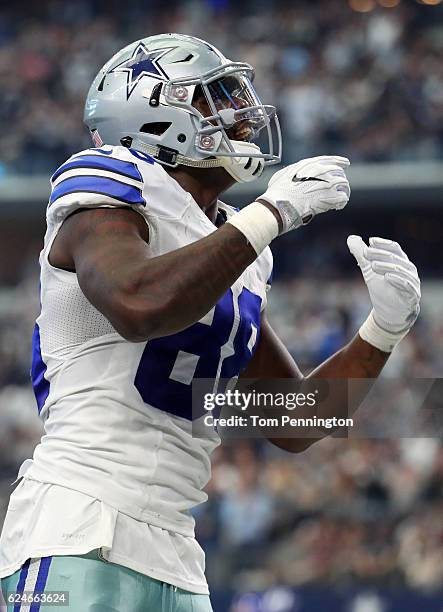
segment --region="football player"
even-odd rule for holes
[[[191,36],[168,34],[141,39],[120,51],[99,71],[86,100],[85,120],[96,146],[72,156],[53,173],[44,245],[41,255],[41,312],[34,330],[32,380],[45,433],[32,458],[20,468],[18,485],[12,495],[1,538],[0,575],[9,610],[50,610],[45,604],[52,592],[69,600],[69,611],[208,612],[211,608],[204,572],[204,554],[195,539],[191,508],[205,500],[204,487],[210,477],[210,456],[218,437],[192,437],[192,381],[197,378],[230,379],[242,376],[303,380],[303,375],[266,320],[266,296],[272,272],[272,257],[268,245],[282,233],[296,231],[320,213],[344,208],[351,194],[345,171],[350,162],[343,157],[323,156],[298,162],[274,173],[264,194],[238,212],[218,198],[233,183],[254,181],[266,167],[281,161],[281,138],[275,107],[264,105],[253,88],[253,69],[246,63],[229,61],[212,45]],[[347,243],[362,271],[372,304],[371,314],[351,342],[312,373],[311,377],[348,378],[377,378],[395,345],[408,333],[419,311],[420,285],[416,269],[397,243],[374,237],[367,246],[360,237],[352,236]],[[272,442],[294,454],[303,450],[314,440],[281,438]]]

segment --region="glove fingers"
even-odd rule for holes
[[[349,187],[349,182],[346,176],[342,171],[338,170],[334,171],[330,171],[323,173],[317,170],[314,174],[313,172],[311,177],[318,180],[307,181],[305,182],[310,183],[309,190],[313,188],[316,190],[320,189],[324,189],[329,186],[332,187],[341,184],[348,185]]]
[[[311,178],[322,179],[323,181],[332,182],[335,180],[347,180],[344,171],[336,165],[309,164],[295,172],[294,170],[294,177],[306,179]]]
[[[339,201],[336,203],[335,204],[335,210],[342,210],[347,204],[349,200],[347,196],[346,198],[341,201]]]
[[[362,270],[368,268],[369,264],[366,259],[364,255],[364,250],[367,248],[361,236],[354,235],[350,235],[347,240],[347,245],[351,253],[355,258],[358,264]]]
[[[320,156],[312,159],[316,161],[316,162],[323,163],[327,163],[331,164],[332,163],[338,165],[343,168],[350,166],[350,161],[348,158],[340,156]]]
[[[391,240],[378,237],[371,237],[369,240],[370,246],[376,248],[391,252],[398,255],[408,259],[406,254],[401,247],[397,242]]]
[[[391,273],[387,273],[385,276],[386,281],[395,288],[409,296],[411,302],[419,302],[421,295],[420,291],[416,288],[412,282],[406,278],[404,278],[397,274]]]
[[[349,167],[351,163],[349,159],[345,157],[339,156],[335,156],[334,158],[334,162],[338,165],[343,168]]]
[[[416,272],[410,269],[402,262],[398,264],[391,261],[382,261],[378,260],[370,262],[373,269],[378,273],[394,272],[412,279],[418,280],[418,276]],[[367,257],[367,251],[365,251],[365,257]]]
[[[343,169],[336,164],[316,164],[311,168],[315,169],[315,176],[322,176],[326,174],[330,174],[334,176],[338,176],[345,177],[345,173]]]
[[[421,295],[420,282],[418,276],[413,274],[407,270],[393,264],[383,262],[383,263],[374,262],[372,265],[372,269],[377,273],[385,276],[390,275],[400,278],[407,282],[411,284],[418,295]]]
[[[351,187],[345,176],[344,180],[343,178],[339,178],[331,183],[331,188],[337,192],[346,194],[346,195],[348,199],[349,200],[351,193]]]
[[[368,247],[365,253],[366,258],[371,261],[390,262],[403,267],[411,271],[416,273],[417,269],[415,265],[407,259],[392,252],[387,250],[373,247]]]
[[[324,192],[324,194],[320,194],[320,199],[328,199],[330,195],[333,197],[335,196],[337,191],[348,194],[348,200],[351,192],[349,184],[346,180],[339,179],[332,182],[326,181],[313,181],[310,183],[308,188],[305,184],[305,193],[307,194],[319,192]]]
[[[305,170],[305,173],[310,171],[310,176],[317,178],[320,178],[324,181],[326,181],[331,184],[335,184],[338,182],[349,182],[343,169],[339,168],[336,166],[325,166],[324,171],[320,167]]]
[[[345,207],[349,200],[349,196],[345,193],[337,193],[331,192],[331,195],[318,200],[326,205],[325,211],[333,206],[337,210]]]
[[[323,157],[325,158],[315,158],[304,160],[304,162],[292,166],[293,172],[299,176],[315,176],[313,177],[321,176],[328,172],[340,172],[344,174],[344,168],[350,165],[338,160],[345,158]]]
[[[340,184],[336,185],[335,190],[338,192],[342,192],[346,194],[348,200],[349,200],[351,192],[350,186],[349,183],[345,182],[347,183],[338,183]]]
[[[340,196],[336,198],[331,198],[327,200],[319,200],[325,204],[325,209],[321,212],[326,212],[329,210],[343,210],[343,209],[349,201],[348,197],[346,195]]]

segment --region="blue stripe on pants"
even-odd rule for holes
[[[16,593],[23,593],[25,584],[27,578],[30,562],[29,558],[22,567],[20,574],[19,579],[16,590]],[[13,612],[20,612],[21,603],[17,602],[14,606]]]
[[[49,571],[51,563],[53,556],[41,558],[40,566],[34,591],[34,594],[39,594],[44,593],[47,581]],[[31,606],[29,612],[39,612],[41,604],[40,602],[34,602]]]

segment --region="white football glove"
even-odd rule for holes
[[[259,201],[264,200],[273,206],[279,211],[283,224],[283,233],[308,223],[315,215],[331,210],[339,210],[345,207],[350,198],[350,186],[344,170],[350,163],[347,158],[336,156],[320,156],[299,161],[280,170],[271,177],[266,192],[256,200]]]
[[[369,239],[369,247],[365,244],[361,237],[353,235],[348,237],[347,243],[350,251],[357,261],[368,289],[373,308],[370,316],[360,330],[361,337],[365,340],[384,351],[390,352],[394,347],[408,332],[413,325],[419,314],[421,293],[419,276],[415,265],[411,262],[398,243],[386,239],[373,237]]]

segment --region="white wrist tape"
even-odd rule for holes
[[[242,232],[256,252],[259,255],[274,238],[278,236],[279,232],[279,227],[278,222],[274,214],[264,205],[257,202],[253,202],[231,217],[227,222],[231,224]]]
[[[405,337],[409,330],[409,329],[399,332],[390,332],[381,328],[376,322],[374,318],[374,311],[372,310],[368,317],[359,330],[359,334],[361,338],[373,346],[384,352],[390,353],[400,341]]]

